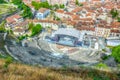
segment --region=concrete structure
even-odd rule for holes
[[[107,40],[107,45],[110,46],[116,46],[120,45],[120,40]]]
[[[50,10],[45,8],[40,8],[36,14],[36,18],[39,19],[43,19],[47,17],[50,13]]]
[[[78,41],[80,37],[80,32],[78,30],[71,28],[60,28],[60,29],[54,32],[53,31],[52,38],[56,43],[66,45],[72,46],[76,46]]]
[[[89,31],[79,31],[73,28],[59,28],[58,30],[53,32],[51,36],[49,35],[51,37],[46,36],[46,39],[47,41],[59,44],[64,45],[76,47],[91,48],[98,49],[96,50],[100,49],[104,49],[106,46],[105,38],[99,37],[94,36],[89,34]]]

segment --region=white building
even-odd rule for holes
[[[35,20],[33,21],[35,24],[39,24],[43,26],[44,28],[49,27],[53,29],[54,30],[58,30],[58,26],[59,28],[58,23],[57,21],[44,20]]]
[[[35,15],[37,19],[44,19],[45,18],[50,14],[50,10],[45,8],[40,8],[36,14],[37,15]]]
[[[108,40],[107,43],[108,46],[116,46],[120,45],[120,40]]]
[[[110,29],[98,27],[96,27],[95,30],[95,35],[101,37],[105,37],[105,38],[109,37],[110,33]]]

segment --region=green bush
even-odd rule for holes
[[[57,4],[56,4],[52,6],[56,9],[54,10],[59,9],[59,5]]]
[[[58,21],[62,20],[58,17],[56,17],[56,20]]]
[[[107,65],[103,63],[100,63],[96,65],[96,68],[108,68],[108,66]]]
[[[95,76],[94,78],[93,76],[93,80],[110,80],[110,78],[106,77]]]
[[[118,22],[120,22],[120,17],[117,18]]]
[[[21,40],[25,39],[27,37],[23,35],[21,36],[19,36],[18,39]]]
[[[84,5],[80,3],[78,6],[82,6]]]
[[[65,8],[64,4],[60,4],[60,8],[62,9]]]
[[[5,56],[3,56],[0,52],[0,58],[5,58]]]
[[[10,29],[10,30],[5,31],[9,34],[14,34],[14,32]]]
[[[8,68],[9,65],[13,62],[13,58],[9,56],[5,59],[5,61],[4,68]]]
[[[115,47],[112,49],[112,54],[111,54],[115,59],[116,61],[120,63],[120,45]]]
[[[115,46],[106,46],[112,50],[114,47]]]
[[[25,39],[25,38],[29,37],[27,34],[25,35],[19,36],[18,39],[21,40]]]
[[[5,21],[3,21],[0,25],[0,32],[6,32],[5,25]]]
[[[102,60],[105,60],[109,58],[111,56],[107,56],[107,55],[103,57],[102,56]]]
[[[119,64],[117,66],[120,70],[120,64]]]
[[[91,70],[93,69],[89,70],[88,75],[88,76],[92,78],[92,80],[111,80],[109,74],[105,73],[107,72],[102,72],[98,70]]]

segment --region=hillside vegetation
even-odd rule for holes
[[[40,67],[30,66],[18,63],[13,63],[8,66],[8,68],[6,68],[4,67],[5,61],[6,60],[0,59],[0,80],[120,80],[120,74],[116,73],[112,73],[100,71],[90,69],[90,70],[85,68],[73,69],[65,68],[65,67],[61,69],[50,68],[46,68]]]

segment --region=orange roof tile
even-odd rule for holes
[[[55,11],[59,13],[64,13],[64,10],[59,9],[57,10]]]

